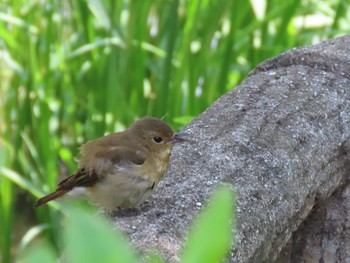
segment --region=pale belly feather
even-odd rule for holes
[[[105,179],[92,187],[87,189],[88,193],[88,199],[90,202],[99,206],[105,210],[113,210],[119,207],[124,208],[132,208],[142,203],[152,194],[155,187],[160,178],[154,174],[157,170],[152,169],[150,174],[136,166],[127,168],[118,166],[113,173],[105,177]]]

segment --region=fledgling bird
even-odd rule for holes
[[[170,156],[174,143],[186,141],[186,133],[175,133],[169,125],[159,119],[149,117],[145,117],[137,121],[125,131],[111,134],[83,144],[80,150],[81,156],[78,167],[76,172],[59,183],[55,191],[37,200],[34,206],[37,207],[66,194],[76,198],[84,198],[106,211],[110,212],[118,208],[133,208],[142,203],[150,196],[158,182],[162,179],[168,168]]]

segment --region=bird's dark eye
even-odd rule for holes
[[[157,136],[153,138],[153,141],[156,143],[160,143],[164,140],[160,137]]]

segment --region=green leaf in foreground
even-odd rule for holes
[[[123,239],[122,236],[114,231],[112,227],[106,219],[100,215],[92,215],[87,213],[82,210],[74,208],[69,211],[64,233],[65,241],[65,251],[67,258],[70,263],[94,263],[99,262],[108,263],[129,262],[127,263],[138,262],[137,258],[126,240]]]
[[[45,242],[43,243],[36,244],[29,248],[28,252],[24,254],[24,256],[18,262],[33,263],[43,262],[48,263],[53,263],[57,262],[56,259],[56,255],[52,247]]]
[[[222,187],[213,195],[211,200],[207,207],[199,217],[192,230],[190,231],[188,239],[184,249],[181,262],[184,263],[210,263],[221,262],[229,252],[233,235],[234,214],[235,200],[233,192],[229,187]]]

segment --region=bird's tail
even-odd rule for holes
[[[59,197],[65,194],[71,190],[69,189],[62,189],[60,190],[56,190],[56,191],[45,196],[39,199],[35,202],[34,207],[37,207],[42,205]]]

